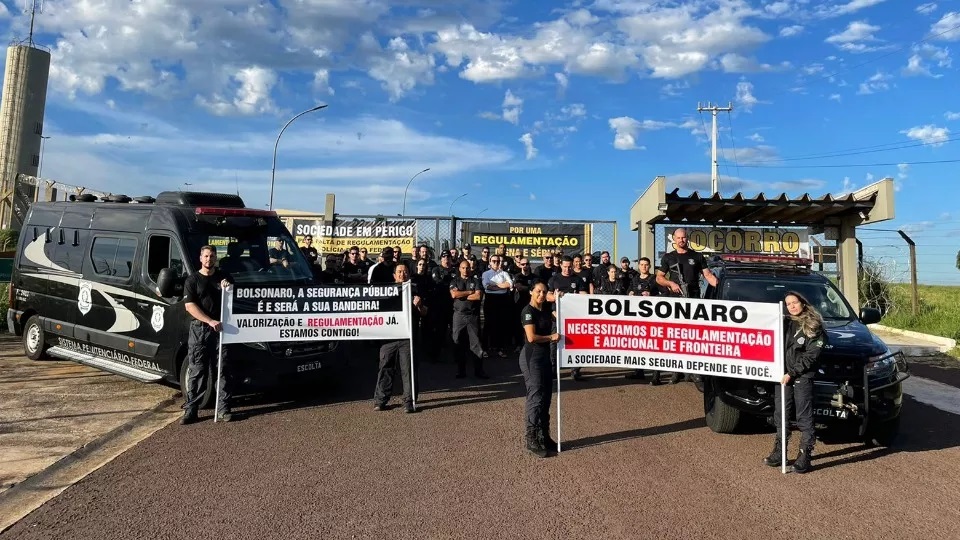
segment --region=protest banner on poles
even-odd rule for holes
[[[411,384],[415,396],[411,285],[407,283],[401,284],[360,285],[354,284],[285,287],[245,284],[234,285],[222,295],[220,346],[239,343],[327,340],[411,340]],[[218,400],[222,365],[217,377],[217,398]]]
[[[780,383],[783,372],[783,304],[662,297],[571,295],[561,297],[557,311],[558,331],[561,335],[557,355],[558,382],[560,368],[610,367],[678,372]],[[559,442],[560,404],[558,383],[557,413]]]

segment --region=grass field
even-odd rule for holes
[[[919,295],[919,312],[916,316],[912,314],[912,304],[909,284],[891,284],[891,294],[895,307],[893,312],[884,316],[880,323],[886,326],[954,339],[960,341],[960,286],[919,285],[918,289]],[[956,357],[960,357],[960,346],[949,353]]]

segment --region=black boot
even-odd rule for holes
[[[552,439],[550,435],[549,428],[544,428],[541,432],[542,436],[543,444],[549,455],[550,454],[557,454],[557,442]]]
[[[180,421],[180,425],[188,425],[194,423],[198,420],[198,415],[196,409],[186,409],[184,414]]]
[[[812,467],[811,460],[811,450],[809,449],[801,448],[796,459],[793,464],[791,470],[796,473],[802,474],[810,471]]]
[[[533,429],[528,428],[525,437],[526,449],[539,457],[546,458],[548,453],[544,445],[542,435],[535,428]]]
[[[773,449],[769,455],[763,460],[764,464],[771,467],[780,467],[782,464],[782,451],[781,440],[778,434],[776,438]]]

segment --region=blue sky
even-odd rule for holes
[[[921,282],[960,283],[954,264],[960,230],[960,163],[915,163],[959,159],[953,139],[960,130],[959,78],[953,56],[960,40],[960,0],[923,3],[892,0],[655,2],[647,0],[583,0],[570,3],[444,0],[215,0],[194,1],[46,0],[37,20],[37,41],[51,48],[53,56],[46,113],[43,176],[104,191],[146,195],[188,183],[211,190],[240,191],[250,207],[267,204],[273,144],[278,130],[291,116],[320,102],[330,107],[300,118],[285,132],[279,146],[275,207],[321,211],[325,192],[335,192],[339,213],[399,213],[406,181],[423,168],[407,197],[408,214],[446,215],[455,196],[469,192],[453,209],[459,215],[560,219],[614,219],[620,222],[620,253],[634,256],[636,241],[627,224],[629,206],[657,175],[665,175],[671,188],[709,190],[709,116],[697,113],[697,102],[734,103],[734,113],[721,115],[721,192],[843,194],[886,176],[897,179],[896,219],[876,228],[909,230],[919,244]],[[886,260],[896,278],[906,278],[906,249],[894,232],[863,232],[868,255]],[[11,39],[25,36],[23,1],[3,0],[0,22]]]

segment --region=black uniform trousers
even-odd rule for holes
[[[410,340],[404,339],[387,342],[380,347],[379,361],[379,370],[374,395],[374,401],[376,405],[386,405],[390,400],[393,390],[395,371],[398,367],[401,375],[403,390],[403,401],[404,405],[412,404],[413,400],[411,374],[411,357]]]
[[[208,384],[216,385],[218,352],[219,344],[219,333],[215,331],[208,325],[194,319],[189,326],[188,340],[186,386],[183,390],[185,398],[183,409],[195,413],[199,407],[202,397],[206,390]],[[222,366],[222,378],[219,394],[219,402],[220,408],[215,412],[219,415],[230,410],[231,370],[229,369],[228,354],[229,347],[224,345],[221,358]]]
[[[504,349],[508,348],[512,340],[510,323],[518,320],[514,313],[515,309],[512,292],[496,294],[486,294],[484,298],[484,324],[485,342],[489,348]]]
[[[778,440],[781,435],[781,417],[782,389],[785,389],[788,426],[791,413],[795,409],[797,427],[801,433],[800,449],[805,449],[808,453],[812,452],[815,442],[813,407],[814,378],[812,374],[806,374],[794,380],[785,386],[777,384],[775,389],[774,404],[775,402],[774,419]],[[791,430],[787,429],[787,437],[789,438]]]
[[[479,315],[455,310],[452,319],[452,336],[455,349],[455,356],[459,374],[466,373],[467,356],[472,356],[475,374],[483,374],[483,351],[480,338],[480,324]]]
[[[545,435],[549,432],[550,422],[550,409],[552,397],[553,383],[552,371],[548,348],[538,345],[526,345],[520,353],[519,364],[526,390],[525,414],[527,434],[541,433]]]

